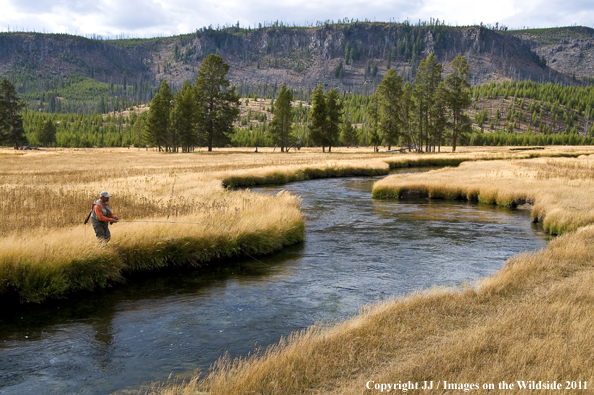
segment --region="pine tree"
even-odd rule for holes
[[[19,149],[20,145],[24,138],[24,132],[22,116],[20,113],[25,107],[25,105],[17,95],[14,85],[8,80],[5,77],[0,84],[0,143],[6,142],[13,145],[14,149]]]
[[[183,152],[188,152],[199,143],[196,131],[196,125],[198,114],[198,109],[195,97],[195,93],[190,83],[186,80],[181,90],[175,95],[174,104],[170,115],[171,121],[170,130],[173,149],[177,153],[177,148],[180,144]]]
[[[379,126],[383,141],[388,147],[389,151],[392,145],[397,143],[402,128],[401,111],[400,111],[403,92],[403,80],[394,69],[390,69],[384,76],[375,94],[379,104]]]
[[[347,146],[357,146],[359,143],[358,138],[357,131],[352,125],[350,119],[345,119],[343,123],[342,131],[341,136],[342,143]]]
[[[429,138],[432,133],[432,126],[429,120],[429,110],[434,104],[434,96],[438,86],[441,81],[442,65],[437,63],[435,55],[432,54],[420,62],[414,82],[413,94],[415,114],[415,121],[417,129],[419,147],[422,151],[422,146],[425,145],[425,149],[429,151],[430,140]]]
[[[56,141],[56,135],[57,131],[56,124],[50,119],[49,119],[43,124],[42,143],[46,146],[53,146],[53,145]]]
[[[448,119],[445,82],[441,82],[437,87],[433,95],[433,100],[429,109],[430,131],[432,139],[433,152],[435,152],[436,143],[438,147],[438,152],[440,152],[443,139],[443,135],[445,130],[449,124]]]
[[[39,145],[43,145],[43,140],[44,122],[41,116],[39,117],[38,117],[35,129],[33,133],[33,144]]]
[[[453,59],[450,65],[454,71],[445,78],[445,95],[447,104],[451,112],[452,124],[451,123],[452,133],[452,151],[455,153],[458,137],[470,128],[470,118],[463,112],[469,108],[471,104],[470,85],[467,80],[469,76],[469,68],[466,57],[459,55]]]
[[[166,80],[162,81],[160,91],[154,96],[149,109],[145,125],[145,131],[144,140],[149,146],[158,147],[159,151],[169,148],[170,141],[169,136],[170,110],[172,97]]]
[[[341,103],[337,90],[331,89],[326,95],[326,103],[328,115],[328,127],[325,134],[325,139],[329,148],[328,152],[331,152],[331,147],[337,145],[338,143],[340,132],[340,125],[342,121],[343,112],[342,114],[343,104]]]
[[[403,125],[404,130],[406,131],[408,148],[409,148],[409,152],[414,144],[414,146],[418,145],[415,139],[413,132],[413,88],[410,82],[405,82],[403,89],[403,93],[401,99],[401,104],[400,108],[401,114],[401,118]]]
[[[287,153],[290,146],[294,145],[296,139],[292,133],[293,121],[293,113],[291,103],[293,99],[291,92],[283,85],[280,90],[274,109],[273,119],[270,124],[269,134],[274,145],[279,147],[283,153],[286,147]]]
[[[374,94],[371,99],[371,102],[368,108],[368,112],[370,120],[370,126],[368,140],[372,144],[374,148],[374,153],[379,151],[378,147],[381,142],[380,127],[380,109],[378,97]]]
[[[229,136],[233,131],[233,123],[239,115],[239,95],[236,94],[235,87],[229,89],[230,82],[226,77],[230,67],[223,60],[219,55],[208,55],[203,61],[198,73],[196,80],[196,97],[200,111],[197,124],[199,134],[206,142],[208,146],[208,151],[212,151],[213,143],[223,144],[229,142]]]
[[[314,144],[322,146],[323,152],[325,152],[325,147],[327,144],[325,137],[327,133],[328,125],[328,110],[321,82],[318,86],[312,93],[312,108],[310,113],[311,123],[309,126],[309,136],[312,140]]]

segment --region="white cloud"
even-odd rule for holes
[[[203,26],[233,25],[239,21],[241,26],[256,26],[260,23],[279,20],[291,24],[303,25],[307,22],[342,19],[346,17],[362,20],[382,21],[427,20],[431,17],[443,20],[450,24],[464,25],[501,22],[512,28],[558,26],[577,24],[593,26],[594,2],[583,0],[569,2],[558,0],[500,0],[496,2],[478,2],[474,0],[423,0],[419,1],[401,0],[390,1],[380,0],[309,1],[295,0],[272,2],[261,0],[248,1],[234,0],[154,0],[144,1],[100,0],[92,1],[58,0],[51,2],[32,0],[0,0],[0,30],[28,30],[85,34],[116,35],[123,33],[137,37],[145,37],[189,33]]]

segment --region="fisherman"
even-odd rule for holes
[[[109,205],[109,198],[112,196],[107,192],[103,190],[100,194],[100,199],[93,202],[93,208],[91,213],[92,223],[97,239],[101,242],[107,243],[110,239],[111,235],[108,226],[109,223],[114,223],[118,222],[118,218],[113,213]]]

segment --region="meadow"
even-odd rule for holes
[[[456,153],[418,154],[373,153],[369,148],[344,148],[331,154],[323,154],[317,149],[307,149],[283,154],[266,147],[258,154],[242,149],[219,149],[212,153],[167,154],[143,149],[53,149],[23,152],[5,149],[0,152],[0,191],[3,196],[0,207],[0,294],[2,298],[23,303],[44,301],[49,298],[63,297],[75,292],[92,290],[123,281],[134,272],[152,270],[169,266],[215,264],[226,258],[270,253],[290,244],[302,241],[304,236],[304,220],[299,209],[299,198],[282,193],[274,198],[227,187],[275,184],[315,178],[387,174],[390,168],[413,166],[442,166],[483,159],[522,159],[534,156],[576,156],[588,151],[588,147],[562,147],[539,150],[516,150],[505,147],[497,149],[467,148]],[[111,227],[113,236],[109,245],[98,245],[91,224],[82,225],[101,190],[112,193],[111,205],[121,221]]]
[[[540,158],[520,160],[511,156],[507,160],[469,162],[424,173],[389,176],[375,184],[373,194],[379,198],[408,198],[468,199],[488,204],[531,208],[534,220],[542,221],[547,229],[559,235],[543,250],[526,253],[510,258],[499,272],[472,285],[468,284],[457,289],[434,288],[363,308],[357,316],[340,323],[315,326],[286,337],[277,344],[248,357],[231,360],[223,357],[210,371],[185,383],[154,387],[151,394],[356,394],[381,393],[381,387],[374,389],[375,384],[434,381],[434,386],[445,381],[456,386],[473,384],[479,386],[472,393],[497,393],[499,382],[515,383],[519,380],[561,384],[562,393],[583,393],[571,386],[591,386],[594,379],[594,325],[591,320],[594,310],[594,219],[594,162],[588,154],[575,158]],[[504,152],[492,153],[465,153],[469,155],[498,156]],[[441,387],[431,392],[451,393]],[[543,390],[544,394],[560,390]]]

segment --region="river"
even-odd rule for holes
[[[253,188],[255,192],[272,193],[285,189],[302,197],[302,205],[307,221],[305,242],[268,257],[232,261],[224,268],[205,272],[200,270],[165,271],[137,277],[126,284],[71,300],[55,301],[42,306],[31,306],[0,316],[0,394],[106,394],[146,388],[154,381],[166,381],[169,376],[189,377],[196,369],[204,370],[226,352],[232,357],[246,355],[257,347],[275,343],[283,336],[319,321],[330,322],[353,316],[363,305],[435,286],[455,287],[495,273],[508,257],[524,251],[546,247],[546,234],[536,225],[532,224],[528,210],[513,210],[475,203],[426,200],[375,200],[370,197],[374,178],[338,178],[298,182],[278,187]]]

